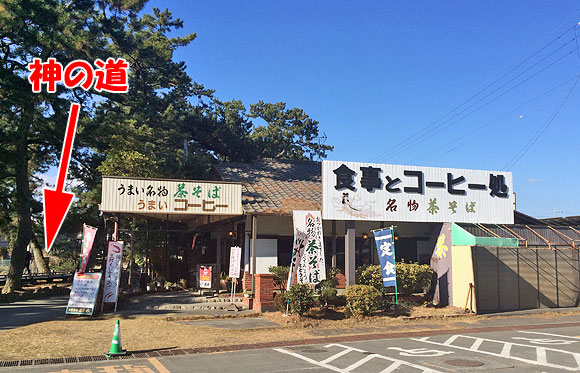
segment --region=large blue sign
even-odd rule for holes
[[[396,278],[395,255],[395,248],[393,235],[393,231],[390,227],[379,231],[375,231],[374,235],[383,278],[383,283],[385,287],[394,286],[396,287]]]

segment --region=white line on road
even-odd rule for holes
[[[282,353],[287,354],[308,362],[314,365],[315,365],[329,369],[336,372],[344,373],[348,373],[348,371],[323,363],[299,354],[294,352],[279,348],[274,348],[274,350]]]
[[[573,339],[580,340],[580,337],[571,336],[555,334],[551,333],[540,332],[528,331],[518,331],[519,333],[536,334],[552,336],[558,337],[567,338]]]
[[[411,367],[426,373],[443,373],[437,370],[398,359],[385,356],[378,354],[372,354],[366,356],[345,368],[341,368],[328,364],[328,362],[335,360],[339,357],[344,355],[349,352],[369,353],[368,351],[340,344],[330,344],[325,346],[325,348],[336,347],[343,348],[344,350],[322,361],[317,361],[311,358],[280,348],[274,348],[275,351],[290,355],[318,366],[329,369],[336,372],[348,373],[373,359],[380,359],[392,363],[381,372],[386,373],[391,372],[402,366]]]
[[[535,365],[540,365],[559,369],[563,369],[571,371],[580,371],[580,354],[567,351],[550,348],[533,346],[523,344],[507,342],[483,338],[460,335],[455,335],[444,342],[436,342],[428,340],[431,337],[413,338],[409,338],[412,340],[442,346],[450,347],[467,351],[472,351],[478,353],[515,360]],[[462,338],[478,340],[503,344],[503,348],[501,353],[497,353],[473,349],[475,344],[468,348],[451,344],[449,341],[454,341],[458,338]],[[579,362],[577,367],[570,367],[548,363],[546,356],[546,351],[550,351],[573,356],[577,362]],[[512,346],[520,346],[535,350],[537,355],[536,360],[527,359],[510,355]]]

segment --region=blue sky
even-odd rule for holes
[[[336,147],[327,159],[338,160],[472,169],[503,170],[546,124],[550,123],[536,141],[512,168],[518,210],[536,217],[571,215],[580,215],[580,174],[578,170],[580,123],[580,86],[571,89],[580,72],[580,51],[575,50],[580,43],[580,26],[570,30],[543,50],[544,46],[580,21],[580,3],[576,1],[527,1],[459,1],[348,1],[152,1],[147,7],[167,8],[184,21],[184,28],[179,34],[197,32],[197,40],[176,52],[176,58],[185,61],[194,80],[216,90],[216,96],[222,100],[241,99],[247,106],[259,100],[270,102],[284,101],[291,107],[300,107],[319,122],[320,131],[328,136],[327,143]],[[505,77],[464,105],[452,110],[506,73]],[[553,121],[549,121],[567,97],[567,101]]]

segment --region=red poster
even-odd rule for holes
[[[212,267],[210,266],[200,266],[199,280],[199,284],[200,288],[211,288]]]

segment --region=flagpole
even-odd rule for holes
[[[84,244],[85,228],[86,224],[83,224],[83,231],[81,241],[81,255],[79,263],[79,271],[82,271],[82,265],[84,248]]]
[[[395,294],[396,304],[398,307],[398,294],[397,279],[396,266],[395,269]],[[395,256],[396,249],[395,246],[395,240],[394,227],[395,226],[391,225],[391,230],[393,246],[393,255]],[[395,260],[395,267],[396,265],[396,258]]]
[[[294,229],[294,238],[292,248],[292,253],[290,267],[288,278],[287,282],[286,291],[291,287],[292,274],[294,265],[294,260],[293,262],[294,256],[294,249],[296,237],[296,229]],[[288,315],[289,307],[289,299],[287,299],[286,315]]]

